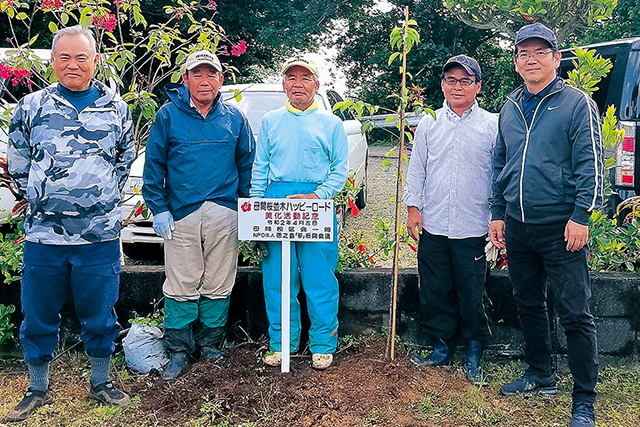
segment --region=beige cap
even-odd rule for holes
[[[197,51],[189,55],[185,63],[185,70],[189,71],[201,65],[209,65],[213,67],[217,72],[222,72],[222,67],[220,62],[216,55],[210,52],[205,50],[200,50],[202,51]]]
[[[309,59],[300,56],[296,56],[288,59],[282,66],[282,73],[283,75],[291,68],[295,66],[300,66],[308,70],[313,73],[317,77],[319,77],[318,71],[315,62]]]

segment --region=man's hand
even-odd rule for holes
[[[410,235],[414,240],[419,241],[419,236],[422,232],[422,222],[421,215],[417,207],[409,206],[408,210],[407,229]]]
[[[495,246],[499,249],[503,249],[505,246],[505,222],[501,220],[495,220],[491,222],[489,231],[489,235],[490,239],[494,246]]]
[[[312,193],[308,194],[300,194],[290,195],[285,198],[289,199],[319,199],[319,198],[315,193]]]
[[[567,243],[566,250],[573,252],[580,250],[588,241],[588,226],[579,224],[569,219],[565,228],[564,237]]]
[[[170,211],[166,211],[153,216],[153,228],[156,233],[160,236],[167,240],[172,240],[172,233],[175,229],[175,223]]]
[[[252,252],[256,253],[263,259],[267,257],[269,253],[267,243],[264,241],[251,241],[249,245]]]

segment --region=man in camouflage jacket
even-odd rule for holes
[[[126,103],[108,87],[92,78],[98,58],[92,33],[77,26],[59,30],[54,39],[52,49],[52,68],[59,82],[23,98],[15,108],[9,130],[8,160],[9,172],[16,187],[20,203],[28,203],[24,226],[25,234],[24,263],[21,296],[24,319],[20,329],[20,338],[30,375],[30,386],[24,398],[8,415],[8,422],[17,422],[26,418],[38,407],[52,402],[48,381],[49,367],[59,340],[60,310],[71,294],[82,329],[81,336],[91,363],[91,385],[90,396],[112,406],[123,406],[130,403],[129,396],[115,388],[109,380],[110,357],[114,350],[114,340],[120,330],[114,307],[119,293],[119,236],[121,227],[120,192],[127,178],[135,154],[131,115]]]

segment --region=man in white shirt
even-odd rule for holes
[[[491,159],[497,131],[497,117],[479,107],[476,98],[481,88],[481,70],[476,60],[466,55],[456,55],[444,64],[441,86],[445,99],[443,107],[436,111],[436,120],[430,114],[421,120],[416,131],[403,200],[408,209],[407,227],[410,235],[419,242],[418,253],[418,266],[420,278],[420,301],[423,331],[434,340],[434,352],[427,357],[413,356],[411,361],[418,366],[437,366],[450,363],[459,333],[465,339],[466,349],[465,368],[469,381],[482,382],[479,365],[485,346],[491,335],[485,305],[488,300],[485,289],[487,269],[484,248],[490,222],[488,199],[491,191]]]

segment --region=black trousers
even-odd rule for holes
[[[450,239],[445,236],[433,235],[423,229],[419,239],[418,254],[418,265],[420,280],[420,304],[423,330],[432,337],[446,339],[455,337],[459,331],[466,340],[489,341],[491,333],[485,307],[488,300],[485,289],[487,269],[484,251],[485,237],[477,237],[462,239]]]
[[[595,386],[598,375],[597,345],[595,324],[589,306],[591,291],[587,261],[589,251],[587,246],[576,252],[567,251],[564,239],[565,223],[535,225],[522,223],[507,216],[506,227],[506,243],[510,277],[513,284],[514,296],[518,306],[520,321],[526,344],[525,355],[530,371],[539,375],[551,375],[551,346],[550,327],[547,303],[547,278],[554,294],[556,309],[567,338],[568,364],[574,379],[573,399],[575,403],[580,402],[593,403],[596,397]]]

